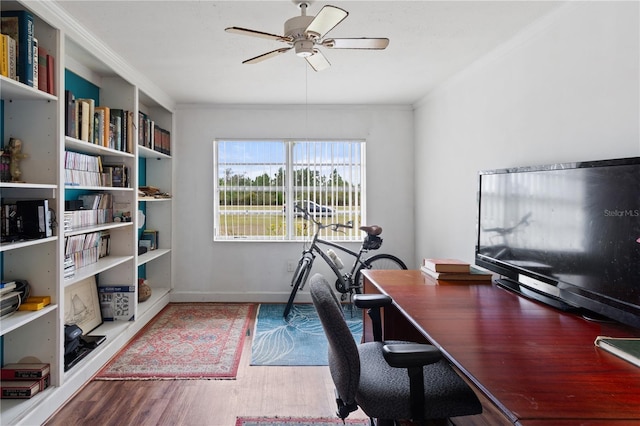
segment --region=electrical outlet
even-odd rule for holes
[[[296,265],[295,261],[287,261],[287,271],[290,272],[294,272],[295,270]]]

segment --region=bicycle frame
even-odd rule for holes
[[[338,279],[345,293],[351,292],[353,285],[352,279],[357,271],[365,265],[362,259],[362,254],[368,251],[362,245],[358,252],[331,241],[325,240],[319,237],[321,229],[332,228],[337,232],[339,227],[349,227],[342,224],[332,224],[324,225],[307,216],[307,218],[315,224],[317,228],[309,247],[303,250],[302,258],[309,257],[310,266],[306,271],[308,273],[315,260],[316,256],[320,256],[332,270]],[[351,269],[347,274],[343,274],[338,268],[335,263],[318,244],[337,249],[355,258]],[[305,275],[299,289],[302,290],[308,278]]]

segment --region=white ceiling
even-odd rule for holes
[[[243,60],[288,45],[275,41],[227,33],[223,30],[229,26],[238,26],[275,34],[283,34],[284,21],[301,13],[292,0],[229,1],[154,1],[56,0],[60,5],[100,39],[179,103],[234,104],[413,104],[444,80],[470,64],[559,6],[562,2],[548,1],[312,1],[306,14],[314,15],[327,3],[348,10],[349,16],[330,33],[330,37],[389,37],[389,47],[384,51],[322,49],[333,67],[317,73],[291,51],[257,64],[241,64]]]

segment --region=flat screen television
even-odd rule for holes
[[[525,167],[485,171],[479,173],[478,221],[475,263],[500,275],[499,285],[565,310],[575,310],[592,317],[612,320],[640,328],[640,157],[631,158]]]

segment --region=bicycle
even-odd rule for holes
[[[294,209],[302,213],[305,220],[313,222],[316,228],[314,235],[309,245],[303,249],[301,258],[298,263],[291,282],[292,289],[282,317],[286,320],[290,312],[297,292],[303,289],[307,281],[314,262],[317,256],[321,257],[333,271],[337,278],[335,285],[336,290],[341,294],[341,299],[345,300],[347,296],[351,297],[353,293],[361,293],[363,285],[361,270],[366,269],[407,269],[405,263],[396,256],[389,254],[379,254],[363,259],[364,254],[371,250],[376,250],[380,248],[383,240],[379,236],[382,232],[382,228],[376,225],[370,226],[360,226],[359,229],[367,233],[358,252],[333,242],[320,238],[320,234],[323,229],[329,228],[336,232],[343,232],[342,228],[352,229],[354,224],[350,221],[346,224],[336,223],[324,224],[315,218],[303,207],[295,204]],[[354,261],[348,272],[343,274],[340,270],[343,266],[342,262],[332,249],[337,249],[354,257]],[[319,244],[330,247],[326,253]]]

